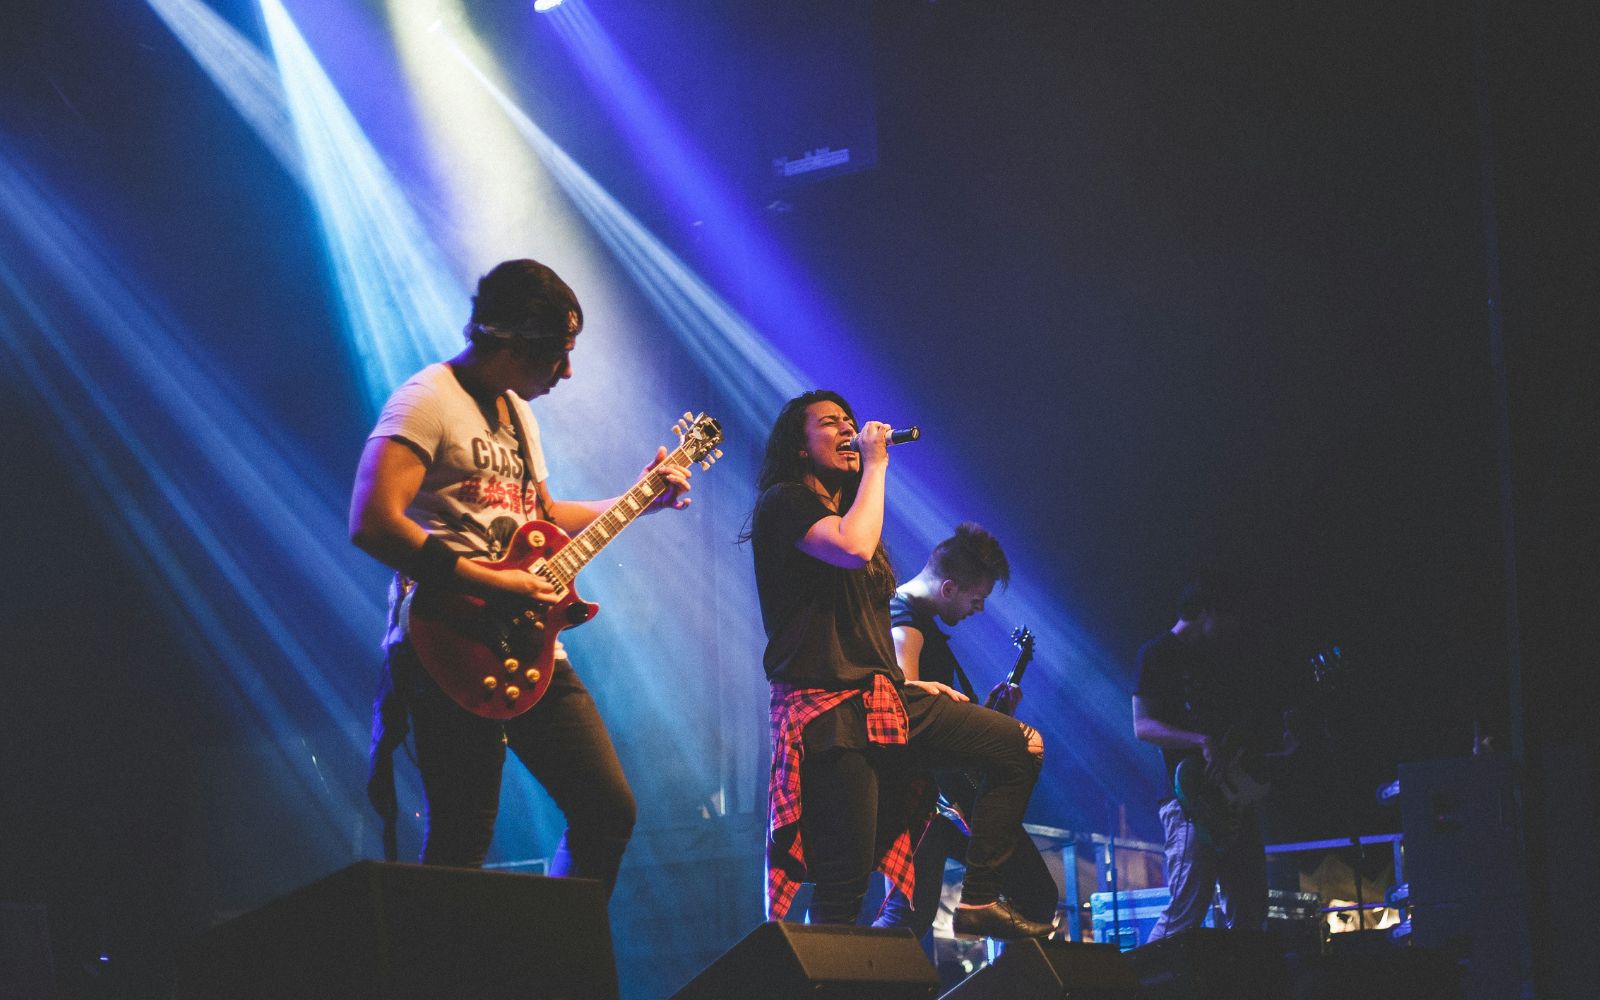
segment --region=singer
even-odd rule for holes
[[[869,877],[877,867],[906,898],[915,899],[911,851],[931,812],[931,793],[925,774],[934,766],[969,767],[984,773],[984,788],[972,811],[966,882],[954,922],[958,934],[1009,939],[1043,936],[1051,925],[1027,920],[1000,898],[1000,866],[1007,861],[1042,762],[1043,742],[1014,720],[973,703],[943,683],[906,679],[896,661],[887,605],[896,583],[882,540],[889,426],[875,421],[858,426],[849,404],[836,393],[817,389],[787,402],[769,435],[758,479],[758,498],[744,539],[753,541],[756,581],[767,642],[763,665],[771,685],[772,764],[768,849],[770,917],[784,918],[802,881],[815,884],[809,915],[815,923],[853,923],[859,918]]]

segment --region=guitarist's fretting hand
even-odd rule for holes
[[[994,710],[1007,715],[1014,715],[1016,709],[1022,698],[1022,690],[1019,685],[1002,681],[989,692],[985,704]]]
[[[658,448],[654,459],[642,472],[641,476],[657,471],[667,483],[669,488],[663,495],[650,505],[646,512],[650,513],[665,509],[682,510],[692,502],[690,498],[684,496],[691,488],[689,480],[690,468],[673,464],[663,464],[668,453],[666,447],[662,446]]]

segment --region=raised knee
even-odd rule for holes
[[[1044,745],[1042,736],[1035,728],[1022,723],[1018,723],[1025,736],[1028,751],[1035,759],[1042,760],[1044,753]]]

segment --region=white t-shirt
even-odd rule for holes
[[[527,403],[510,392],[506,396],[527,436],[533,468],[531,476],[524,476],[524,462],[512,426],[494,426],[445,363],[435,363],[423,369],[394,391],[384,406],[369,438],[390,437],[409,443],[426,459],[427,469],[420,489],[406,515],[456,550],[478,557],[500,559],[512,535],[527,521],[539,518],[534,486],[548,477],[537,424]]]

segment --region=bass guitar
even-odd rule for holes
[[[1225,847],[1241,834],[1248,809],[1266,799],[1285,759],[1297,748],[1292,744],[1276,752],[1263,752],[1257,731],[1262,727],[1245,724],[1232,728],[1217,741],[1210,768],[1200,755],[1187,756],[1176,765],[1173,781],[1173,793],[1194,826],[1196,836],[1206,845]],[[1282,717],[1286,718],[1306,708],[1324,696],[1345,668],[1343,650],[1336,646],[1308,657],[1302,695]]]
[[[438,686],[463,709],[485,718],[505,720],[526,712],[542,698],[549,687],[558,633],[594,618],[600,606],[583,600],[573,587],[577,574],[620,532],[670,489],[662,475],[652,470],[573,538],[555,524],[541,520],[527,522],[514,534],[501,560],[479,560],[492,569],[521,569],[547,580],[559,596],[553,604],[533,603],[510,596],[485,598],[446,586],[416,585],[401,606],[402,622],[417,657]],[[706,469],[723,454],[715,446],[723,439],[719,423],[709,416],[685,414],[673,428],[680,441],[662,463],[686,467],[698,463]]]

